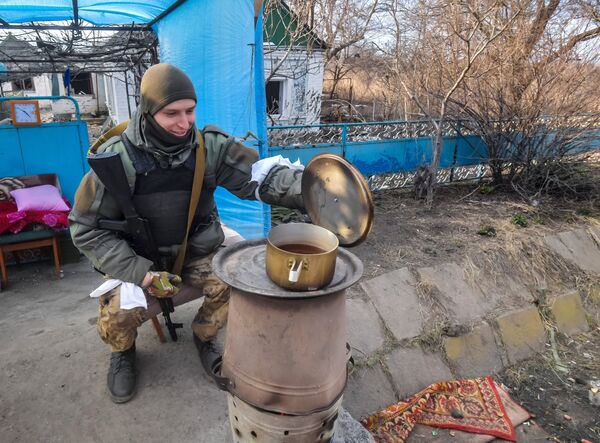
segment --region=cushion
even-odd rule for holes
[[[4,177],[0,179],[0,201],[6,201],[11,200],[10,191],[17,189],[26,187],[26,185],[23,181],[18,178],[14,177]]]
[[[68,206],[64,201],[59,191],[55,186],[49,185],[40,185],[21,189],[17,189],[9,192],[15,200],[19,211],[68,211],[70,210]]]

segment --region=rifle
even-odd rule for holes
[[[139,216],[136,211],[131,198],[130,189],[122,162],[119,153],[113,152],[106,152],[87,157],[91,168],[114,199],[126,220],[113,220],[105,219],[99,220],[99,228],[119,232],[129,236],[133,243],[133,248],[138,254],[151,260],[156,270],[164,269],[163,262],[153,237],[148,220]],[[176,329],[184,327],[182,323],[173,323],[170,317],[170,313],[174,312],[173,302],[171,298],[158,298],[166,326],[173,341],[177,341],[177,334]]]

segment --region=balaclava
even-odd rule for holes
[[[172,65],[162,63],[150,67],[145,73],[141,81],[140,90],[140,101],[139,106],[126,131],[127,137],[139,148],[151,153],[160,161],[161,165],[177,166],[186,160],[197,141],[196,127],[192,127],[185,136],[179,137],[162,128],[155,120],[153,116],[166,105],[181,99],[191,99],[196,101],[196,95],[192,82],[183,71]]]

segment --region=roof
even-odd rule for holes
[[[19,39],[10,33],[0,43],[0,50],[8,54],[14,55],[18,55],[24,52],[28,53],[32,53],[36,51],[36,48],[24,41]]]
[[[38,48],[20,39],[9,33],[0,43],[0,58],[2,61],[2,66],[0,69],[2,81],[13,79],[28,77],[28,75],[11,73],[9,76],[6,71],[15,71],[22,70],[24,66],[20,63],[16,63],[12,61],[15,57],[26,55],[33,55],[41,60],[45,57],[38,49]],[[25,64],[27,68],[35,70],[41,67],[40,63],[30,62]]]
[[[311,49],[326,49],[327,45],[308,24],[302,22],[300,18],[292,8],[283,0],[276,3],[275,8],[269,10],[266,15],[263,30],[265,41],[270,40],[270,42],[278,46],[288,46],[292,44],[302,47],[311,47]],[[301,26],[303,30],[295,42],[290,42],[289,28],[294,32]]]

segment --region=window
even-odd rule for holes
[[[266,88],[266,96],[267,114],[272,115],[281,115],[282,105],[283,80],[272,80],[267,83]]]
[[[85,72],[81,72],[72,78],[71,83],[71,89],[73,94],[89,94],[89,95],[93,94],[93,89],[92,82],[91,73]]]
[[[34,89],[33,82],[32,78],[27,78],[25,79],[17,80],[13,81],[13,90],[16,91],[33,91]]]

